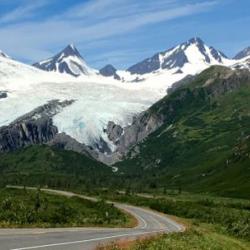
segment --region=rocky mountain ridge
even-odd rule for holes
[[[33,66],[42,70],[47,71],[52,71],[62,73],[64,73],[77,77],[81,75],[88,75],[92,74],[94,70],[89,67],[84,60],[79,52],[73,44],[70,44],[60,52],[53,57],[33,64]]]
[[[168,124],[171,125],[174,121],[179,109],[181,109],[199,97],[199,101],[204,102],[208,100],[212,97],[218,98],[226,93],[239,89],[243,85],[250,85],[250,72],[247,70],[232,70],[228,68],[219,66],[213,66],[196,77],[191,79],[178,87],[168,96],[159,101],[146,111],[135,117],[134,118],[132,124],[124,128],[121,127],[110,121],[106,131],[109,139],[113,141],[117,147],[116,152],[121,158],[126,155],[131,148],[146,138],[150,134],[154,132],[164,124]],[[209,79],[204,80],[204,76],[208,74],[209,72]]]
[[[59,110],[66,106],[70,105],[74,101],[67,101],[61,102],[57,100],[53,100],[46,104],[37,108],[29,113],[17,119],[7,126],[0,127],[0,152],[6,152],[15,150],[29,145],[36,144],[41,144],[46,143],[54,138],[54,136],[58,133],[58,129],[54,126],[52,121],[52,117],[59,112]]]
[[[193,60],[192,55],[187,55],[187,50],[193,47],[197,49],[201,57],[203,57],[203,62],[209,64],[214,63],[223,64],[223,61],[228,58],[221,52],[217,50],[212,47],[208,47],[200,38],[196,37],[189,40],[166,51],[155,54],[153,57],[148,58],[143,61],[136,64],[126,70],[133,74],[143,74],[150,73],[154,71],[162,69],[163,70],[168,70],[176,68],[177,74],[185,64],[190,62]]]

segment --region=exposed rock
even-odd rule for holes
[[[170,94],[174,92],[176,90],[181,87],[183,87],[188,84],[195,79],[196,76],[194,75],[188,75],[181,80],[174,83],[171,87],[172,88],[167,89],[167,93]]]
[[[223,53],[219,51],[212,47],[208,47],[200,38],[196,37],[166,51],[161,52],[156,54],[151,57],[144,60],[132,66],[127,69],[131,74],[137,74],[141,75],[154,72],[161,69],[169,69],[167,70],[174,69],[180,69],[180,73],[182,68],[186,63],[190,62],[191,58],[187,56],[186,50],[192,46],[195,46],[199,52],[200,55],[204,58],[204,62],[208,64],[215,60],[219,63],[223,63],[223,59],[227,58]],[[210,53],[207,53],[209,49]]]
[[[59,53],[55,55],[55,56],[40,62],[34,63],[33,66],[42,70],[47,71],[53,71],[61,73],[66,73],[75,77],[77,77],[81,75],[87,75],[91,74],[92,70],[88,66],[77,49],[73,44],[70,44],[64,49]]]
[[[29,145],[36,144],[40,144],[45,143],[53,139],[58,132],[58,128],[53,125],[52,117],[60,111],[64,107],[71,104],[74,101],[67,101],[61,102],[57,100],[53,100],[46,104],[37,108],[29,113],[17,119],[7,126],[0,127],[0,152],[6,152],[18,149]]]
[[[115,155],[115,158],[119,157],[127,153],[130,148],[139,142],[143,139],[148,135],[161,126],[163,122],[162,121],[161,117],[159,117],[150,112],[147,111],[142,113],[137,117],[134,117],[133,120],[132,124],[128,126],[123,129],[118,125],[114,124],[113,122],[109,122],[106,132],[108,136],[109,139],[117,146],[116,151],[117,155]]]
[[[95,159],[98,159],[98,152],[92,149],[84,144],[80,143],[68,135],[64,133],[59,133],[55,135],[54,138],[47,143],[50,146],[56,146],[57,148],[61,148],[61,149],[73,151],[91,157]]]
[[[112,65],[109,64],[103,67],[103,68],[99,70],[99,73],[104,76],[109,77],[113,76],[115,80],[116,79],[117,80],[121,80],[120,76],[117,73],[117,69]]]
[[[113,122],[110,121],[107,126],[107,129],[104,131],[107,133],[109,140],[113,142],[115,144],[117,144],[118,139],[120,138],[123,132],[123,128],[119,125],[117,125]]]
[[[227,68],[226,67],[222,73],[218,73],[213,77],[209,78],[204,84],[203,86],[205,89],[208,95],[215,96],[213,97],[219,96],[239,88],[244,85],[250,85],[250,73],[249,71],[245,69],[241,70],[232,70]]]
[[[146,111],[133,118],[132,124],[122,129],[121,127],[113,122],[109,122],[106,131],[108,137],[116,146],[116,151],[109,157],[110,163],[113,159],[113,162],[120,160],[133,147],[164,124],[172,124],[174,121],[179,110],[191,103],[198,106],[213,97],[217,97],[233,90],[239,88],[243,85],[250,85],[250,72],[247,70],[232,70],[228,68],[215,66],[208,70],[210,70],[209,76],[206,81],[202,78],[202,85],[194,86],[187,86],[193,79],[195,83],[196,77],[188,77],[188,78],[176,83],[170,91],[171,98],[167,96],[154,105]]]
[[[94,148],[96,148],[97,149],[99,153],[107,155],[105,154],[111,154],[112,152],[109,146],[105,140],[101,137],[100,136],[99,140],[97,140],[94,144]]]
[[[7,98],[7,92],[5,91],[0,91],[0,99]]]

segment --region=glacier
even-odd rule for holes
[[[57,100],[61,101],[70,100],[75,100],[72,104],[62,109],[62,111],[53,117],[53,123],[58,128],[59,132],[63,132],[80,142],[92,147],[97,144],[100,140],[104,140],[112,151],[115,151],[115,146],[107,137],[105,129],[109,121],[112,121],[120,126],[124,127],[130,124],[134,116],[145,110],[160,99],[167,94],[167,89],[177,82],[189,75],[194,75],[199,73],[212,65],[221,65],[235,67],[241,67],[241,65],[249,65],[249,61],[230,59],[226,58],[223,54],[204,44],[198,39],[194,39],[177,46],[165,52],[159,53],[159,69],[145,74],[133,74],[127,70],[116,70],[121,80],[116,79],[112,76],[108,77],[101,75],[98,71],[88,67],[85,61],[81,61],[82,65],[92,74],[82,74],[75,77],[65,72],[55,71],[51,70],[47,71],[15,61],[1,51],[0,56],[0,92],[7,92],[7,98],[0,99],[0,126],[6,126],[21,116],[46,103],[52,100]],[[73,46],[67,47],[70,52],[67,59],[65,51],[60,53],[64,55],[64,63],[68,63],[81,57],[77,50]],[[173,56],[176,51],[181,52],[188,60],[182,65],[178,65]],[[163,68],[163,64],[167,61],[169,69]],[[150,57],[145,63],[151,63]],[[51,61],[57,63],[52,57]],[[45,60],[40,63],[46,63]],[[59,54],[54,58],[58,58]]]

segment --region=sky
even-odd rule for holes
[[[249,13],[250,7],[250,0],[0,0],[0,49],[15,59],[28,63],[33,63],[52,56],[57,53],[69,44],[74,43],[84,58],[91,67],[100,68],[107,64],[111,64],[120,69],[124,69],[160,51],[166,50],[193,37],[200,37],[208,44],[224,52],[227,56],[231,57],[244,48],[250,45],[250,17]]]

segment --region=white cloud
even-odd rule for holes
[[[12,55],[20,57],[20,53],[25,52],[28,60],[38,60],[42,54],[48,54],[48,49],[62,47],[68,43],[73,42],[84,44],[92,42],[96,43],[100,40],[106,39],[115,42],[114,37],[122,35],[129,35],[130,32],[145,26],[155,24],[161,22],[195,14],[200,12],[207,11],[218,2],[212,1],[188,0],[187,1],[173,0],[147,0],[143,1],[127,0],[92,0],[86,3],[71,7],[66,10],[61,14],[56,14],[42,21],[32,20],[20,23],[18,21],[25,16],[32,16],[37,10],[49,2],[47,1],[30,1],[26,0],[26,6],[20,7],[0,18],[0,22],[13,22],[0,28],[0,48],[5,49]]]
[[[1,24],[15,22],[20,20],[24,20],[35,16],[36,15],[36,11],[42,7],[43,7],[48,4],[48,0],[41,0],[39,1],[32,1],[34,2],[29,1],[24,4],[23,2],[16,8],[11,11],[0,17],[0,22]]]

